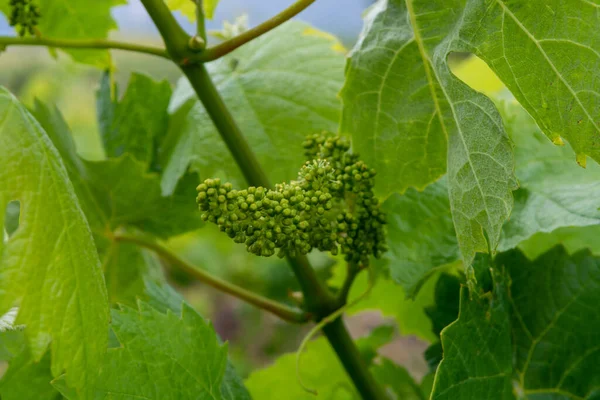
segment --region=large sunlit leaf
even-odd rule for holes
[[[366,161],[380,171],[377,190],[383,198],[396,191],[403,192],[410,187],[421,189],[447,172],[448,188],[453,220],[465,265],[470,264],[476,252],[484,252],[497,245],[502,225],[512,210],[512,190],[516,188],[511,147],[499,114],[491,101],[483,95],[471,89],[451,73],[446,59],[451,52],[471,50],[460,37],[460,28],[466,25],[462,0],[446,1],[390,0],[377,3],[368,14],[364,30],[348,62],[346,83],[342,93],[344,105],[341,130],[352,134],[355,147],[361,151]]]
[[[109,216],[105,212],[92,193],[84,160],[79,157],[73,138],[71,130],[58,109],[47,105],[36,99],[34,105],[32,112],[37,121],[38,121],[58,151],[66,168],[81,206],[85,214],[92,231],[95,235],[102,234],[108,223]]]
[[[15,323],[26,325],[28,340],[34,360],[40,360],[50,345],[52,353],[52,374],[56,376],[66,371],[67,380],[72,387],[79,388],[90,382],[90,376],[98,367],[106,348],[109,317],[107,296],[99,260],[89,227],[59,154],[46,134],[25,108],[6,89],[0,89],[0,96],[0,191],[0,210],[4,210],[9,201],[19,200],[21,207],[19,227],[6,244],[0,243],[0,315],[18,303],[20,310]]]
[[[296,178],[297,172],[304,161],[302,143],[306,135],[317,131],[328,130],[337,131],[340,107],[337,94],[342,84],[344,63],[344,49],[335,38],[303,23],[291,21],[251,42],[225,57],[207,65],[209,71],[234,118],[273,182],[280,182]],[[173,95],[170,106],[171,122],[169,136],[161,152],[164,156],[162,163],[165,167],[162,183],[163,193],[170,194],[188,167],[200,173],[202,178],[217,177],[243,184],[242,175],[202,105],[196,97],[187,79],[182,77]]]

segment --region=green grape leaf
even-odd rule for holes
[[[496,262],[509,270],[512,283],[510,288],[511,320],[513,345],[515,392],[527,399],[555,398],[560,399],[591,399],[600,394],[600,376],[597,367],[600,356],[600,313],[595,305],[600,304],[600,259],[584,251],[570,257],[562,247],[557,247],[531,262],[517,250],[499,256]]]
[[[216,8],[220,0],[202,0],[204,14],[206,18],[211,19],[213,19]]]
[[[392,325],[387,325],[383,324],[375,328],[367,336],[356,339],[356,345],[364,361],[368,364],[372,364],[375,359],[378,355],[377,350],[381,347],[388,343],[393,339],[395,332],[395,327]]]
[[[23,329],[2,329],[0,332],[0,361],[9,361],[24,350],[26,346],[26,338]],[[5,314],[3,317],[7,316]]]
[[[34,105],[32,112],[35,117],[52,141],[59,153],[64,163],[78,198],[81,206],[85,213],[88,222],[95,236],[102,235],[105,228],[108,224],[108,217],[96,199],[90,188],[87,178],[88,174],[84,162],[77,153],[71,130],[59,110],[55,107],[50,107],[36,99]]]
[[[428,279],[424,279],[419,291],[410,297],[406,295],[403,289],[382,273],[376,276],[373,286],[368,295],[347,310],[347,315],[355,315],[368,310],[378,311],[384,316],[394,318],[402,335],[414,335],[425,341],[431,342],[437,339],[433,332],[431,322],[426,312],[426,308],[434,304],[434,290],[439,274],[432,274]],[[362,296],[369,289],[369,278],[367,273],[361,273],[356,278],[349,295],[350,300]],[[344,274],[343,268],[335,268],[334,276],[329,282],[332,286],[337,287],[341,286]]]
[[[109,71],[105,71],[100,81],[99,86],[95,93],[96,101],[96,111],[99,130],[101,138],[109,134],[114,118],[115,110],[118,104],[117,94],[118,92],[118,86],[116,82],[114,82],[114,74]],[[106,146],[103,139],[103,147]]]
[[[300,363],[300,372],[303,383],[308,387],[317,391],[319,398],[331,400],[359,400],[360,398],[352,383],[332,349],[324,338],[319,338],[310,342],[301,356]],[[396,365],[391,361],[377,355],[377,349],[387,343],[391,339],[392,327],[385,326],[373,330],[370,334],[357,340],[362,355],[367,357],[363,359],[371,370],[373,375],[386,392],[391,393],[400,398],[425,400],[418,386],[404,368]],[[296,353],[290,353],[279,357],[273,364],[263,369],[252,372],[245,383],[254,399],[274,399],[305,400],[314,399],[314,395],[303,389],[297,381],[296,370]]]
[[[94,234],[97,249],[101,258],[110,302],[134,305],[137,298],[143,296],[145,279],[159,281],[163,279],[160,266],[156,257],[147,251],[141,250],[132,245],[114,242],[108,237],[109,229],[118,226],[111,223],[111,206],[104,203],[106,193],[97,194],[93,175],[88,168],[87,162],[80,158],[77,154],[70,129],[57,109],[48,107],[41,102],[35,101],[34,114],[53,142],[61,155],[85,214]],[[145,226],[148,221],[156,221],[151,226],[162,235],[173,233],[178,233],[178,229],[190,229],[194,227],[189,221],[198,221],[196,209],[193,200],[193,182],[189,182],[189,202],[185,201],[184,195],[179,189],[177,195],[183,205],[187,205],[187,213],[184,207],[179,207],[179,201],[170,204],[168,200],[159,196],[155,198],[158,207],[169,207],[168,210],[160,210],[160,214],[168,218],[172,215],[179,217],[180,212],[184,218],[191,218],[182,223],[178,218],[158,220],[158,215],[151,216],[143,221],[131,219],[133,225],[138,224]],[[147,174],[142,173],[136,178],[131,178],[138,184],[148,183],[155,186],[155,191],[159,189],[159,182],[157,177],[147,183],[143,178]],[[128,197],[131,202],[136,200]],[[142,164],[136,161],[135,165]]]
[[[114,304],[117,303],[134,306],[138,298],[143,297],[142,295],[145,291],[148,284],[148,280],[155,282],[160,282],[164,281],[164,277],[162,273],[162,267],[159,260],[154,253],[132,244],[116,242],[110,242],[108,249],[102,250],[103,256],[103,264],[107,288],[110,302]]]
[[[561,136],[568,141],[577,155],[578,162],[585,166],[585,154],[600,162],[600,123],[597,118],[597,98],[600,85],[595,78],[598,74],[596,66],[600,49],[596,27],[600,21],[597,2],[584,0],[478,0],[465,7],[463,33],[463,40],[471,44],[471,51],[484,60],[510,90],[551,140],[559,142]]]
[[[497,250],[502,251],[521,246],[532,259],[543,253],[559,243],[563,243],[573,252],[585,248],[598,248],[596,234],[600,228],[600,212],[597,199],[600,195],[600,166],[592,160],[584,170],[572,162],[573,152],[569,145],[555,146],[543,134],[523,108],[514,102],[501,104],[500,110],[503,114],[509,136],[515,144],[514,152],[516,165],[515,172],[521,186],[515,193],[514,207],[510,219],[504,224]],[[391,275],[410,295],[422,279],[442,266],[460,259],[447,193],[444,193],[446,182],[442,179],[420,192],[410,188],[402,196],[394,194],[384,202],[383,207],[388,214],[388,238],[390,250],[384,256],[389,262]]]
[[[444,357],[440,363],[436,375],[431,400],[451,399],[456,400],[486,399],[491,400],[508,400],[513,398],[511,385],[512,361],[508,304],[506,302],[506,288],[502,277],[497,277],[493,294],[470,294],[467,288],[463,287],[460,294],[460,310],[458,319],[442,331],[441,335]]]
[[[559,244],[563,246],[570,255],[584,249],[589,249],[595,256],[600,256],[600,242],[598,239],[600,236],[600,225],[593,225],[582,227],[568,227],[560,228],[550,233],[537,233],[527,240],[519,244],[518,248],[532,261],[553,247]]]
[[[379,362],[379,363],[371,368],[371,371],[375,379],[387,393],[393,393],[394,397],[393,398],[405,400],[426,400],[428,397],[424,394],[419,386],[410,375],[406,369],[383,357]]]
[[[3,400],[16,400],[31,399],[58,400],[62,398],[57,390],[52,387],[51,382],[53,378],[50,366],[50,353],[46,353],[41,360],[35,360],[26,346],[18,355],[11,359],[8,368],[0,381],[0,395]]]
[[[176,314],[181,314],[182,310],[182,305],[185,301],[182,295],[177,292],[174,288],[167,284],[154,281],[146,281],[145,290],[145,294],[147,298],[146,303],[159,312],[164,314],[170,311]]]
[[[163,282],[146,280],[145,296],[149,305],[160,312],[165,313],[169,310],[177,314],[181,314],[184,301],[183,297],[169,285]],[[230,362],[228,362],[226,368],[224,378],[221,385],[221,393],[224,400],[249,400],[250,396],[241,379]]]
[[[118,27],[111,15],[111,7],[125,4],[124,0],[95,1],[91,2],[84,0],[40,0],[40,6],[41,16],[38,28],[43,36],[56,39],[107,39],[110,31]],[[76,61],[102,68],[112,67],[112,63],[109,51],[94,49],[70,49],[64,50]]]
[[[327,341],[323,337],[310,342],[301,356],[300,363],[300,373],[304,384],[312,389],[317,390],[318,394],[324,398],[334,400],[356,399],[356,392],[351,382]],[[314,399],[314,395],[304,390],[297,381],[296,372],[296,353],[290,353],[279,357],[273,364],[265,368],[253,371],[245,381],[245,383],[253,399],[267,399],[272,398],[276,399],[303,400]]]
[[[111,14],[111,7],[126,4],[124,0],[95,1],[91,2],[84,0],[38,0],[41,16],[37,28],[43,37],[55,39],[107,39],[110,30],[118,28]],[[76,61],[107,69],[112,65],[109,50],[89,49],[67,49],[61,50],[67,53]],[[0,9],[6,16],[10,14],[9,0],[0,0]]]
[[[167,0],[166,3],[169,8],[174,11],[179,11],[183,15],[191,22],[195,22],[197,18],[196,17],[196,7],[195,1],[185,0]],[[197,0],[202,2],[204,17],[208,19],[213,19],[216,8],[220,0]]]
[[[434,304],[430,306],[426,309],[427,314],[432,322],[432,329],[435,335],[439,336],[444,328],[457,319],[459,311],[459,307],[461,280],[458,276],[445,273],[442,273],[436,282],[434,296]]]
[[[433,386],[435,376],[435,372],[430,372],[422,378],[420,385],[421,390],[424,396],[424,400],[429,400]]]
[[[218,338],[211,325],[185,302],[181,308],[181,314],[176,314],[169,310],[164,313],[159,312],[148,304],[140,301],[136,310],[125,306],[113,312],[113,329],[121,346],[109,349],[104,360],[96,381],[90,388],[96,399],[127,398],[164,399],[231,399],[231,385],[223,385],[224,379],[231,378],[232,371],[227,372],[227,345],[220,344]],[[71,400],[76,399],[61,379],[54,383],[62,394]],[[237,399],[249,399],[247,395]]]
[[[243,129],[244,135],[273,182],[281,182],[295,179],[299,168],[304,162],[302,143],[306,135],[323,130],[336,131],[340,113],[340,104],[337,94],[342,84],[344,63],[344,49],[335,38],[303,23],[291,21],[251,42],[225,57],[207,65],[218,89],[236,121]],[[170,194],[189,166],[192,170],[201,174],[203,178],[218,177],[241,185],[244,181],[238,168],[201,103],[197,99],[187,79],[181,78],[173,95],[170,103],[171,123],[168,136],[161,150],[161,164],[165,166],[162,182],[163,194]]]
[[[499,114],[490,99],[468,87],[451,73],[446,61],[449,53],[471,50],[459,34],[461,28],[469,26],[463,15],[477,10],[475,6],[462,8],[463,0],[444,1],[390,0],[377,3],[368,13],[364,30],[348,62],[342,98],[344,103],[341,130],[352,134],[354,146],[360,149],[366,162],[380,171],[378,193],[383,198],[396,191],[403,192],[411,186],[421,190],[447,172],[449,197],[455,229],[465,265],[469,265],[477,252],[484,252],[497,246],[502,225],[511,212],[513,201],[511,191],[516,188],[511,147]]]
[[[430,368],[430,372],[435,372],[439,363],[442,358],[442,346],[440,340],[440,335],[442,330],[453,322],[458,318],[461,284],[464,279],[458,276],[446,273],[442,273],[436,283],[434,297],[434,303],[425,309],[426,313],[431,320],[432,330],[437,340],[426,349],[424,356]]]
[[[129,152],[118,157],[100,161],[87,161],[80,158],[76,152],[70,129],[57,109],[48,107],[36,100],[34,113],[53,141],[62,156],[87,218],[97,237],[106,239],[107,228],[112,230],[124,225],[138,228],[162,238],[173,236],[197,228],[200,224],[200,216],[195,201],[197,178],[194,174],[185,174],[172,196],[165,197],[160,194],[160,174],[148,171],[148,160],[140,161]],[[131,112],[131,120],[118,118],[134,137],[137,133],[132,131],[137,113]],[[148,79],[138,76],[135,81],[149,83]],[[147,143],[149,149],[156,148]],[[106,99],[103,93],[99,98]],[[105,111],[110,107],[103,107]]]
[[[494,272],[495,280],[494,291],[483,294],[470,293],[464,286],[461,291],[459,319],[441,331],[444,357],[438,368],[431,400],[484,398],[492,400],[501,399],[595,399],[600,393],[600,378],[596,367],[600,351],[600,313],[593,305],[600,301],[600,258],[592,256],[587,250],[571,255],[559,245],[531,262],[519,249],[499,254],[494,263],[505,273]]]
[[[98,114],[105,151],[108,157],[117,157],[129,152],[137,160],[150,164],[156,158],[155,149],[166,133],[168,124],[168,115],[167,110],[171,93],[171,87],[167,81],[157,82],[144,75],[133,73],[130,78],[127,88],[120,102],[113,99],[116,88],[110,88],[108,73],[103,78],[100,89],[97,94]]]
[[[515,145],[516,173],[522,187],[514,193],[515,203],[511,218],[504,226],[498,250],[503,251],[515,247],[521,242],[540,232],[548,233],[562,227],[600,225],[600,212],[598,198],[600,198],[600,166],[594,161],[589,162],[586,169],[578,167],[572,160],[574,156],[572,148],[567,144],[563,146],[555,146],[544,136],[533,120],[522,107],[516,104],[505,104],[504,112],[508,132]]]
[[[166,3],[169,8],[174,11],[179,11],[183,15],[191,22],[196,21],[196,5],[194,1],[186,0],[166,0]]]
[[[442,179],[419,192],[411,188],[402,195],[396,194],[391,195],[384,203],[382,208],[387,214],[387,226],[389,251],[383,255],[388,261],[391,276],[394,281],[402,285],[408,295],[412,297],[418,289],[421,281],[435,270],[458,260],[460,256],[450,210],[446,180]]]
[[[228,362],[226,368],[224,377],[221,386],[221,392],[223,400],[251,400],[250,395],[242,380],[235,370],[231,362]]]
[[[160,175],[147,172],[147,165],[127,153],[120,157],[97,162],[85,162],[91,189],[108,216],[110,227],[114,229],[122,225],[136,227],[144,231],[163,238],[171,236],[197,228],[200,224],[200,217],[195,200],[195,188],[197,181],[195,175],[186,175],[182,180],[176,192],[168,197],[162,197],[160,190]]]
[[[7,206],[5,214],[4,225],[3,227],[9,238],[17,229],[19,224],[20,204],[15,201],[11,201]]]
[[[106,349],[109,318],[107,294],[91,232],[59,154],[46,134],[26,109],[6,89],[0,89],[0,180],[3,184],[0,190],[0,210],[4,210],[10,200],[20,200],[21,211],[19,228],[5,245],[0,241],[0,315],[19,302],[19,312],[16,323],[26,325],[28,339],[34,360],[40,360],[50,345],[52,352],[52,373],[55,377],[66,371],[66,378],[71,386],[78,389],[89,383],[91,371],[96,371]]]

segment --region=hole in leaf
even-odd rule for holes
[[[507,89],[504,84],[484,61],[472,53],[451,53],[448,57],[448,64],[452,73],[458,78],[473,89],[488,95],[496,94]]]
[[[5,212],[4,225],[4,229],[9,238],[15,233],[19,226],[20,210],[20,202],[15,200],[8,203]]]

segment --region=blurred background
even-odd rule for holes
[[[72,62],[67,56],[60,54],[56,60],[45,48],[27,48],[11,47],[0,55],[0,83],[18,96],[29,107],[36,97],[47,104],[56,104],[72,129],[79,153],[88,160],[100,159],[102,155],[96,118],[95,93],[103,71]],[[186,276],[170,272],[169,279],[178,290],[212,322],[222,338],[230,342],[230,356],[241,375],[245,376],[253,369],[266,365],[281,353],[295,351],[308,329],[290,325],[192,280]],[[247,253],[242,245],[234,244],[211,225],[198,231],[170,241],[169,246],[189,261],[223,278],[280,300],[289,301],[287,288],[297,289],[285,260],[257,258]],[[371,4],[372,0],[344,0],[342,7],[339,0],[320,0],[296,17],[337,36],[350,49],[362,28],[362,11]],[[224,22],[246,14],[250,26],[260,23],[291,4],[292,0],[221,0],[214,19],[207,24],[207,29],[220,29]],[[125,88],[131,72],[141,72],[157,79],[165,79],[174,84],[180,76],[179,71],[168,62],[154,57],[132,53],[113,51],[116,80],[120,88]],[[128,5],[114,8],[113,14],[119,26],[119,32],[113,32],[112,38],[149,44],[161,44],[159,36],[140,3],[134,0]],[[428,344],[410,336],[403,336],[398,332],[395,339],[381,350],[388,357],[405,366],[419,380],[429,370],[422,355]],[[356,337],[362,336],[377,326],[393,322],[385,319],[377,312],[365,312],[347,319],[352,334]],[[312,260],[323,278],[332,279],[340,270],[335,261],[323,256],[315,255]],[[4,16],[0,17],[0,35],[14,35]],[[195,28],[185,17],[176,13],[179,20],[190,33]]]

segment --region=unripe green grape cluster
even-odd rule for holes
[[[34,0],[10,0],[9,4],[11,9],[11,13],[9,17],[9,23],[12,27],[18,26],[18,32],[20,36],[24,36],[28,33],[34,36],[35,32],[35,28],[41,15],[39,7],[35,4]]]
[[[198,193],[197,200],[204,220],[214,223],[237,243],[245,243],[248,251],[254,254],[267,257],[276,254],[280,257],[309,253],[313,249],[330,252],[334,255],[341,251],[347,261],[368,267],[370,256],[380,257],[386,250],[384,225],[386,216],[380,209],[380,204],[373,194],[375,170],[368,168],[358,155],[350,152],[350,142],[345,138],[324,132],[307,137],[304,143],[305,154],[308,160],[299,171],[297,180],[276,185],[273,190],[257,187],[240,190],[233,189],[230,183],[221,183],[219,179],[207,179],[197,187]]]

